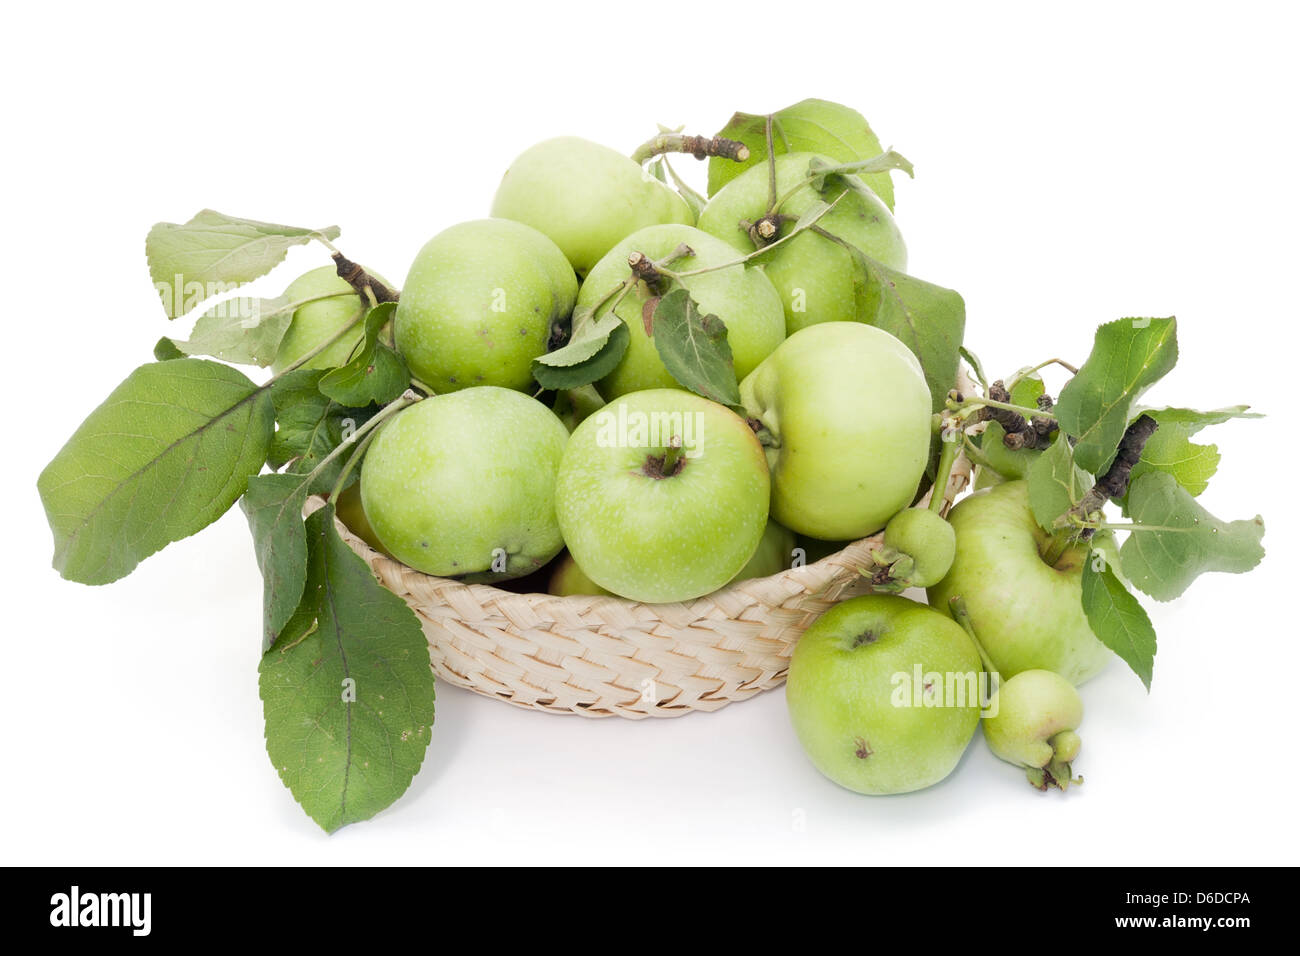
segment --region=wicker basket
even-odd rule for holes
[[[694,711],[712,711],[783,683],[794,644],[812,621],[836,602],[870,590],[858,568],[870,565],[869,553],[880,544],[880,535],[860,540],[818,562],[764,578],[744,580],[687,603],[653,605],[609,597],[524,594],[422,574],[379,553],[337,522],[345,541],[368,562],[384,585],[411,605],[422,621],[436,674],[448,682],[521,707],[591,717],[675,717]],[[966,486],[971,465],[960,455],[946,488],[947,507]]]

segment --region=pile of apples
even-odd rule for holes
[[[907,274],[907,251],[893,216],[893,171],[912,172],[853,109],[812,99],[769,115],[738,114],[713,138],[665,130],[630,155],[571,136],[536,143],[507,167],[487,218],[447,227],[420,249],[399,289],[337,249],[338,227],[311,229],[202,211],[185,223],[156,223],[145,240],[146,258],[167,319],[196,315],[189,340],[165,337],[71,436],[38,479],[60,574],[87,585],[115,582],[161,548],[201,530],[238,502],[248,521],[264,585],[259,678],[270,760],[306,812],[327,830],[370,817],[404,793],[426,754],[436,695],[420,619],[341,538],[334,516],[377,550],[421,573],[508,589],[658,604],[693,601],[736,582],[795,570],[880,532],[860,569],[871,593],[841,602],[808,626],[791,657],[786,694],[794,730],[816,768],[840,785],[869,795],[917,791],[947,777],[982,724],[990,748],[1043,790],[1076,783],[1082,684],[1118,655],[1149,688],[1157,636],[1133,589],[1162,602],[1179,597],[1201,572],[1247,572],[1263,558],[1261,518],[1221,522],[1195,501],[1218,466],[1217,448],[1189,440],[1202,428],[1253,415],[1244,404],[1210,411],[1135,404],[1178,360],[1175,318],[1119,319],[1099,326],[1091,355],[1077,368],[1057,358],[992,381],[963,343],[966,309],[958,293]],[[242,288],[280,265],[292,245],[326,247],[334,263],[299,276],[276,298],[250,298]],[[943,514],[952,471],[963,453],[974,465],[976,490]],[[679,178],[668,157],[709,159],[707,199]],[[1038,372],[1055,364],[1071,374],[1054,400]],[[955,387],[963,358],[980,387]],[[260,385],[232,366],[271,368]]]
[[[846,601],[809,630],[793,659],[787,693],[796,731],[815,764],[837,782],[864,793],[892,793],[929,786],[950,773],[980,722],[977,694],[957,706],[896,707],[892,675],[936,672],[977,676],[984,666],[971,638],[945,611],[955,584],[983,619],[1024,581],[997,582],[1001,563],[969,552],[990,534],[1013,528],[1032,546],[1032,517],[1010,485],[988,532],[963,508],[954,527],[929,508],[909,508],[924,489],[934,432],[929,389],[915,355],[891,334],[854,320],[855,296],[851,256],[830,238],[804,233],[754,266],[737,260],[757,247],[749,226],[766,211],[772,167],[756,164],[717,192],[697,218],[678,193],[626,156],[588,140],[559,137],[527,149],[506,171],[489,218],[451,226],[421,248],[403,284],[390,334],[414,377],[439,396],[402,410],[379,430],[338,510],[343,521],[375,548],[419,571],[462,580],[574,594],[608,595],[652,603],[688,601],[738,580],[771,575],[885,529],[886,591],[935,586],[936,610],[889,593]],[[664,289],[633,277],[633,261],[666,262],[701,310],[724,321],[742,403],[734,408],[688,391],[667,371],[643,316]],[[593,385],[540,397],[532,369],[577,311],[620,319],[630,339],[620,361]],[[1086,679],[1108,654],[1088,629],[1076,597],[1068,626],[1041,617],[1003,622],[991,645],[1006,659]],[[1002,752],[1036,768],[1074,757],[1048,741],[1078,725],[1080,706],[1073,685],[1058,678],[1024,708],[1003,706],[998,728],[1018,724]],[[291,295],[326,297],[298,309],[276,363],[291,363],[338,331],[354,312],[355,290],[327,268],[303,276]],[[907,265],[903,239],[886,205],[864,187],[849,192],[825,218],[825,226],[896,269]],[[786,153],[774,162],[776,188],[792,221],[819,197],[804,181],[814,154]],[[345,338],[306,365],[333,368],[359,343]],[[1053,587],[1078,589],[1078,580],[1037,562]],[[969,581],[972,568],[989,569],[979,584]]]

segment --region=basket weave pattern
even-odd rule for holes
[[[529,709],[594,717],[674,717],[694,711],[711,711],[782,684],[795,643],[814,619],[838,601],[867,592],[871,587],[857,569],[871,566],[870,552],[881,544],[881,535],[863,539],[817,562],[768,577],[741,581],[687,603],[649,605],[612,597],[523,594],[426,575],[378,553],[336,521],[344,540],[369,564],[384,585],[407,602],[423,622],[436,675],[450,683]],[[960,455],[945,492],[946,509],[969,481],[970,464]]]

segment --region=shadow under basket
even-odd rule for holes
[[[418,572],[374,550],[335,519],[344,540],[369,564],[383,584],[416,611],[427,637],[432,664],[438,678],[489,697],[533,710],[597,717],[676,717],[695,711],[712,711],[783,683],[792,651],[803,631],[832,604],[871,590],[858,568],[871,566],[870,552],[881,544],[882,533],[862,539],[819,561],[767,577],[743,580],[686,603],[648,604],[611,597],[517,593],[482,584],[467,584]],[[970,463],[959,455],[945,491],[945,513],[969,481]],[[314,510],[324,502],[312,498],[307,509]]]

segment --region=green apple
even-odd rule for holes
[[[1062,789],[1083,780],[1073,778],[1071,764],[1078,756],[1081,741],[1076,731],[1083,719],[1083,703],[1075,687],[1063,677],[1051,671],[1032,669],[1018,673],[1002,683],[995,695],[983,724],[986,739],[993,753],[1003,760],[1024,768],[1031,783],[1042,791],[1053,785]]]
[[[577,279],[562,252],[549,238],[531,227],[505,219],[487,219],[462,223],[444,230],[423,246],[411,267],[398,304],[394,325],[397,346],[415,377],[441,393],[485,384],[523,390],[535,387],[531,369],[533,359],[547,351],[554,323],[569,319],[577,294]]]
[[[586,274],[616,243],[642,227],[665,223],[694,224],[693,210],[677,192],[645,172],[638,163],[608,147],[577,137],[559,137],[538,143],[521,154],[506,171],[492,203],[491,215],[524,223],[551,237],[579,274]]]
[[[683,601],[715,591],[737,575],[753,555],[764,532],[770,487],[763,451],[748,424],[725,407],[680,389],[657,389],[623,395],[586,419],[573,433],[563,455],[556,486],[556,510],[565,541],[578,565],[595,584],[625,598],[650,603]]]
[[[977,650],[963,629],[948,616],[896,595],[868,595],[841,602],[819,617],[800,639],[790,661],[785,697],[798,740],[816,768],[841,786],[865,794],[892,794],[918,790],[941,781],[954,769],[979,724],[981,661]]]
[[[360,483],[356,480],[340,493],[335,503],[337,516],[349,530],[373,549],[391,557],[371,526],[365,514],[360,495]]]
[[[748,562],[733,579],[733,583],[754,578],[767,577],[790,569],[795,545],[795,537],[793,532],[774,521],[768,520],[758,546]]]
[[[571,432],[584,420],[606,403],[592,384],[558,392],[552,409],[560,418]]]
[[[925,508],[910,508],[897,513],[886,525],[883,539],[885,547],[908,557],[911,562],[910,572],[905,575],[905,585],[924,588],[937,583],[948,571],[955,556],[956,540],[952,526],[941,516]]]
[[[302,303],[295,311],[271,367],[274,373],[279,373],[336,334],[358,316],[363,306],[362,298],[351,285],[338,276],[333,266],[325,266],[307,272],[290,283],[283,296],[290,303]],[[359,324],[357,329],[334,343],[302,366],[309,369],[329,369],[346,364],[365,334]],[[387,286],[388,282],[376,273],[371,273]]]
[[[682,279],[681,283],[704,312],[718,316],[726,326],[737,379],[746,376],[785,339],[785,326],[780,298],[761,270],[739,264],[737,252],[727,244],[690,226],[672,224],[646,227],[617,243],[586,276],[578,296],[578,311],[592,309],[632,274],[627,259],[635,250],[658,262],[685,244],[694,254],[675,260],[671,268],[682,271],[725,266],[714,271]],[[599,392],[608,399],[640,389],[680,387],[663,364],[653,339],[645,333],[642,304],[656,294],[639,281],[634,292],[622,297],[616,310],[630,332],[629,346],[616,369],[598,383]],[[596,316],[607,314],[612,301],[601,307]]]
[[[569,432],[548,408],[518,391],[485,385],[430,398],[397,413],[378,430],[362,464],[361,495],[364,511],[378,539],[397,560],[429,574],[478,582],[493,582],[521,576],[544,565],[561,550],[563,543],[554,509],[556,475]]]
[[[928,459],[931,439],[931,399],[920,365],[904,344],[884,331],[856,322],[831,322],[805,328],[792,335],[740,383],[743,408],[767,430],[764,440],[772,473],[772,517],[795,532],[826,540],[857,539],[880,530],[893,515],[910,504],[916,495]]]
[[[859,319],[860,299],[858,272],[851,253],[827,237],[806,231],[759,258],[784,304],[788,334],[818,322]],[[900,271],[906,270],[906,246],[889,210],[870,190],[846,192],[845,184],[831,180],[823,194],[804,184],[813,159],[833,163],[829,158],[810,153],[788,153],[775,158],[777,195],[784,198],[778,212],[785,219],[776,237],[787,235],[800,217],[819,203],[839,202],[817,222],[819,226],[887,266]],[[758,249],[749,228],[770,213],[769,163],[752,166],[721,189],[709,202],[699,217],[699,228],[727,242],[743,253]]]
[[[565,554],[558,561],[549,581],[548,592],[558,596],[586,595],[595,596],[614,596],[611,592],[594,583],[576,563],[571,554]]]
[[[1004,679],[1029,669],[1052,670],[1077,685],[1102,671],[1112,654],[1093,634],[1082,607],[1081,586],[1083,566],[1090,549],[1085,545],[1072,546],[1051,566],[1043,559],[1052,537],[1038,526],[1029,507],[1027,482],[1008,481],[976,493],[958,503],[948,517],[956,536],[956,555],[948,574],[926,592],[931,605],[944,611],[953,595],[963,597],[977,636]]]

